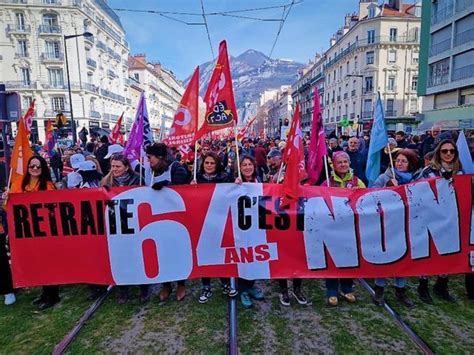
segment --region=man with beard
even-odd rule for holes
[[[161,190],[164,186],[187,184],[189,183],[188,174],[183,166],[177,161],[173,161],[171,156],[165,143],[153,143],[146,148],[146,153],[152,172],[151,187],[156,190]],[[166,301],[169,297],[172,291],[172,287],[171,282],[167,282],[162,285],[160,293],[160,301]],[[181,280],[177,282],[177,300],[180,301],[185,297],[185,280]]]

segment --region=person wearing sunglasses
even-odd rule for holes
[[[192,180],[190,184],[195,185],[203,183],[221,183],[230,182],[229,176],[225,171],[220,159],[216,153],[211,151],[203,156],[202,164],[197,173],[197,180]],[[200,304],[206,303],[212,297],[211,282],[211,278],[202,278],[202,288],[199,300]],[[238,295],[238,291],[230,286],[230,280],[227,278],[221,278],[223,294],[233,298]]]
[[[459,157],[457,147],[454,141],[450,139],[444,139],[435,148],[433,157],[429,165],[424,168],[421,175],[421,178],[442,177],[446,179],[450,179],[454,176],[463,174],[462,166]],[[439,275],[433,288],[434,294],[449,302],[455,302],[455,298],[449,293],[448,286],[448,275]],[[419,280],[418,292],[420,298],[424,303],[433,304],[433,301],[428,288],[428,278],[425,276],[421,276]]]
[[[372,187],[376,187],[380,188],[390,186],[398,186],[406,184],[417,179],[420,173],[419,159],[415,151],[410,149],[403,149],[398,150],[394,158],[394,172],[391,168],[387,168],[386,171],[377,178]],[[395,296],[401,304],[411,309],[414,305],[413,301],[408,296],[406,291],[407,277],[395,277],[394,281],[395,285]],[[378,306],[382,307],[384,304],[384,291],[386,284],[386,278],[377,278],[375,281],[375,294],[373,297],[373,302]]]
[[[21,184],[21,189],[24,193],[50,190],[54,190],[55,188],[51,177],[50,170],[45,159],[40,156],[32,156],[27,163],[27,170]],[[37,305],[40,310],[44,310],[53,306],[60,301],[59,292],[59,286],[53,285],[55,286],[43,286],[41,295],[33,301],[33,305]]]

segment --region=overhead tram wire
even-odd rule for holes
[[[288,16],[291,11],[292,8],[295,3],[295,0],[293,0],[291,4],[289,6],[288,11],[286,11],[286,6],[284,8],[282,16],[282,21],[278,30],[275,40],[273,44],[269,56],[268,54],[268,58],[271,58],[272,55],[275,47],[280,35],[281,31],[282,30]]]
[[[167,18],[174,21],[188,25],[199,25],[204,26],[205,24],[206,23],[200,22],[189,22],[178,19],[171,16],[170,16],[163,14],[158,14],[161,16],[165,18]]]
[[[208,39],[212,54],[213,59],[215,60],[215,56],[209,31],[206,17],[205,12],[203,1],[204,0],[200,0],[201,4],[202,11],[202,15],[204,22],[207,34]]]

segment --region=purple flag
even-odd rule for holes
[[[139,102],[137,110],[135,119],[130,133],[128,141],[123,153],[127,158],[130,162],[140,159],[140,155],[144,141],[144,117],[146,113],[146,107],[144,93],[142,92]]]
[[[323,124],[322,117],[319,94],[319,90],[315,86],[314,95],[314,102],[312,122],[308,161],[307,170],[310,184],[316,183],[319,177],[323,167],[323,158],[327,153],[326,141]]]

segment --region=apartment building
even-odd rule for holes
[[[419,95],[423,97],[422,113],[419,117],[421,121],[420,130],[428,129],[435,124],[451,129],[462,128],[474,128],[474,0],[423,0],[420,60],[420,84],[418,89]]]
[[[419,110],[420,104],[417,96],[421,9],[421,3],[406,4],[396,0],[385,1],[381,6],[377,0],[360,0],[358,13],[345,15],[344,24],[330,40],[330,47],[326,52],[323,70],[324,82],[324,118],[326,127],[335,128],[346,116],[350,123],[357,121],[363,124],[365,129],[369,128],[377,93],[380,92],[385,108],[386,123],[389,129],[404,129],[409,132],[416,127],[416,115]]]
[[[36,115],[33,122],[33,139],[44,141],[46,121],[54,118],[59,113],[63,113],[69,120],[72,110],[78,132],[83,126],[92,131],[101,128],[111,128],[122,112],[131,117],[131,101],[128,97],[130,82],[128,78],[128,66],[129,46],[125,39],[125,33],[119,18],[104,0],[0,0],[0,22],[4,30],[0,32],[0,80],[6,84],[7,90],[18,91],[21,96],[23,109],[27,108],[32,100],[36,99]],[[69,70],[72,104],[69,100],[66,70],[66,53]],[[70,129],[66,128],[64,132],[70,134]],[[93,36],[83,36],[88,32]]]

